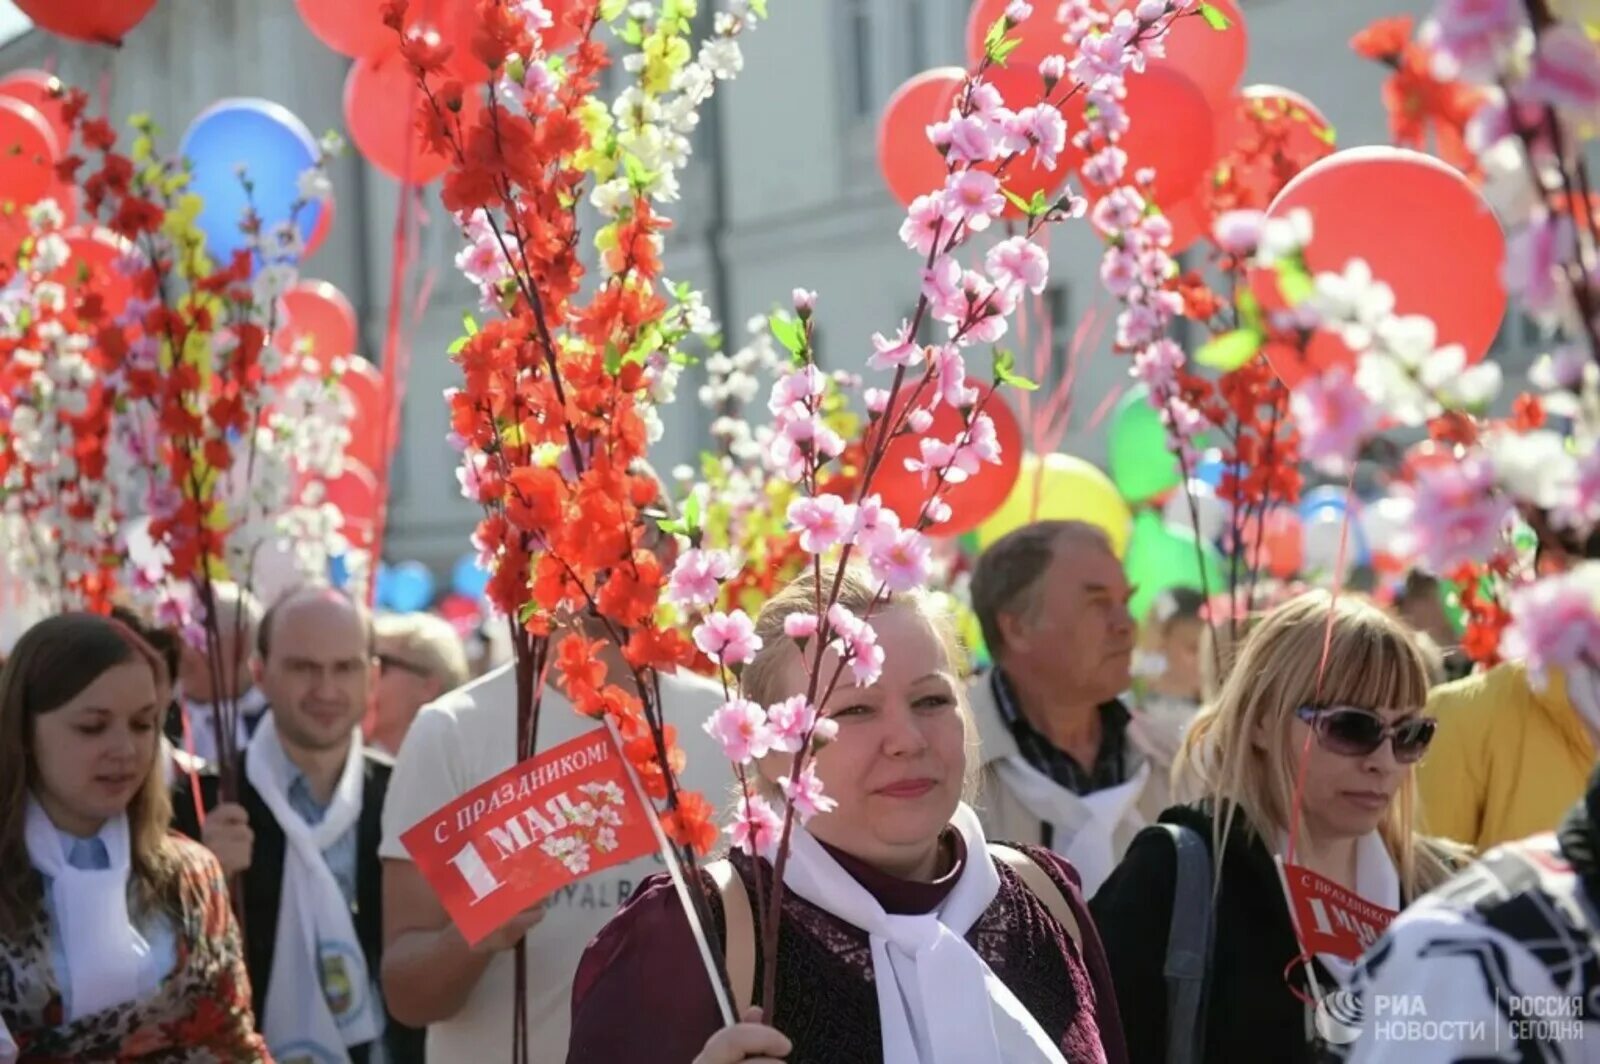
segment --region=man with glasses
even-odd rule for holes
[[[338,589],[313,585],[291,591],[268,610],[258,630],[255,676],[271,707],[245,752],[238,802],[216,804],[215,778],[201,781],[208,812],[203,826],[195,822],[194,802],[181,779],[174,802],[176,828],[206,843],[242,890],[246,956],[257,1023],[276,1059],[395,1064],[422,1061],[422,1033],[402,1026],[389,1015],[380,992],[383,899],[378,847],[392,761],[363,745],[360,729],[377,669],[371,620],[365,607]]]
[[[465,647],[453,624],[436,615],[423,613],[381,614],[375,621],[375,638],[379,670],[376,686],[376,719],[367,739],[371,746],[395,756],[419,709],[446,693],[464,685],[470,679]]]

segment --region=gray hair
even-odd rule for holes
[[[440,680],[447,692],[463,685],[470,679],[467,657],[463,641],[453,625],[442,617],[428,613],[409,613],[405,614],[380,614],[375,621],[375,634],[378,642],[393,641],[408,661],[427,669],[430,676]]]
[[[1057,549],[1067,543],[1114,553],[1109,537],[1098,527],[1085,522],[1066,520],[1044,520],[1025,525],[1004,535],[985,550],[978,560],[971,579],[971,601],[990,655],[998,655],[1004,642],[999,625],[1000,615],[1018,615],[1029,618],[1036,614],[1041,600],[1041,578],[1055,557]]]

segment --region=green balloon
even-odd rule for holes
[[[1140,384],[1125,394],[1114,409],[1109,428],[1108,457],[1111,478],[1121,494],[1130,504],[1147,501],[1179,485],[1181,476],[1178,459],[1169,446],[1160,413],[1150,404],[1147,386]]]
[[[1208,542],[1197,542],[1192,530],[1167,525],[1158,513],[1147,511],[1136,518],[1125,562],[1125,574],[1135,590],[1129,607],[1136,621],[1142,621],[1158,596],[1164,591],[1175,588],[1186,588],[1214,595],[1226,590],[1223,559],[1215,547]]]

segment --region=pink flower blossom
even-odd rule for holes
[[[792,292],[793,306],[798,316],[803,320],[808,317],[814,312],[816,303],[818,297],[816,291],[795,287]]]
[[[1364,441],[1378,426],[1376,411],[1345,368],[1336,367],[1319,376],[1307,376],[1291,393],[1291,410],[1301,434],[1301,456],[1334,473],[1346,470]]]
[[[1583,115],[1592,115],[1600,106],[1600,55],[1584,29],[1571,23],[1557,23],[1541,32],[1530,75],[1522,87],[1522,95],[1525,99],[1536,100]]]
[[[808,406],[812,406],[822,397],[826,389],[826,376],[812,363],[804,366],[791,369],[778,378],[774,383],[768,405],[770,411],[775,415],[793,414],[797,405],[803,414]]]
[[[455,265],[473,284],[481,289],[494,286],[511,275],[511,268],[495,235],[486,212],[479,208],[465,221],[465,244],[455,257]]]
[[[888,409],[889,394],[888,390],[880,388],[870,388],[865,391],[863,398],[868,413],[875,416],[883,414]]]
[[[1117,299],[1126,299],[1138,284],[1139,276],[1139,262],[1129,251],[1109,246],[1101,259],[1100,278],[1103,285]]]
[[[1585,529],[1600,524],[1600,449],[1593,449],[1577,461],[1576,477],[1562,503],[1553,515],[1558,522],[1567,527]]]
[[[800,547],[809,553],[820,554],[838,545],[845,537],[854,519],[852,508],[836,495],[824,495],[798,498],[791,502],[787,512],[787,517],[791,528],[799,533]]]
[[[1051,88],[1066,75],[1066,60],[1064,54],[1054,54],[1045,57],[1039,64],[1039,73],[1046,83],[1047,89]]]
[[[786,637],[797,641],[809,638],[815,634],[820,624],[820,618],[814,613],[796,613],[786,616],[784,623],[784,630]]]
[[[1000,183],[994,175],[981,170],[970,169],[953,176],[953,182],[947,185],[943,194],[944,207],[950,219],[974,233],[986,230],[992,219],[1002,213],[1007,203],[1000,189]]]
[[[897,513],[883,505],[880,495],[874,493],[861,500],[856,509],[856,518],[851,534],[852,542],[869,552],[880,549],[881,545],[893,541],[900,531],[900,523]]]
[[[948,237],[952,229],[946,219],[941,195],[935,194],[917,196],[908,209],[908,214],[899,231],[900,238],[907,247],[925,256],[933,249],[935,243],[941,236]]]
[[[1591,666],[1600,662],[1600,582],[1600,564],[1591,562],[1559,575],[1545,578],[1511,592],[1510,607],[1513,619],[1504,636],[1504,651],[1509,658],[1525,660],[1531,676],[1542,686],[1551,668],[1568,668],[1586,659]]]
[[[731,577],[738,570],[733,557],[728,551],[691,549],[681,554],[672,572],[665,595],[668,601],[685,609],[698,609],[712,605],[719,595],[721,583]]]
[[[1036,146],[1038,162],[1047,170],[1055,170],[1060,152],[1065,150],[1067,139],[1067,124],[1060,111],[1055,107],[1048,104],[1036,104],[1018,111],[1007,125],[1008,132],[1021,136],[1025,142]]]
[[[870,624],[842,605],[836,603],[827,611],[828,622],[836,638],[843,642],[854,680],[858,686],[867,687],[877,682],[881,675],[884,653],[877,643],[876,633]]]
[[[918,434],[924,433],[931,427],[933,420],[933,412],[924,407],[920,407],[911,411],[907,414],[905,426],[910,432]]]
[[[1528,224],[1514,233],[1508,241],[1502,268],[1504,282],[1509,292],[1519,297],[1532,313],[1547,313],[1557,309],[1563,290],[1559,277],[1560,264],[1570,258],[1575,248],[1576,232],[1569,218],[1553,216],[1541,208],[1535,211]]]
[[[868,554],[869,568],[874,578],[893,592],[907,592],[923,586],[928,580],[931,564],[931,542],[922,534],[912,529],[903,530],[883,549]]]
[[[1036,294],[1043,293],[1049,278],[1049,259],[1045,250],[1023,236],[1015,236],[1001,242],[990,249],[985,258],[986,269],[997,288],[1014,291],[1025,288]]]
[[[767,716],[772,728],[774,750],[791,754],[800,752],[809,736],[826,743],[837,735],[838,723],[828,718],[820,718],[816,708],[802,693],[768,708]]]
[[[967,408],[977,401],[978,391],[966,385],[965,362],[957,348],[947,345],[934,350],[933,354],[938,400],[957,408]]]
[[[756,635],[753,622],[743,610],[735,610],[730,613],[716,612],[709,614],[694,630],[693,636],[696,646],[714,662],[724,666],[747,664],[761,648],[764,642]]]
[[[727,830],[733,845],[750,855],[771,858],[775,855],[782,832],[783,819],[763,797],[750,793],[739,799],[734,818]]]
[[[1140,349],[1134,359],[1133,376],[1148,385],[1153,394],[1170,392],[1177,373],[1186,363],[1186,356],[1182,348],[1171,339],[1162,338]]]
[[[1213,225],[1213,235],[1222,251],[1235,256],[1248,256],[1254,252],[1260,240],[1261,228],[1265,218],[1264,212],[1252,210],[1234,210],[1221,213]]]
[[[765,756],[772,750],[775,738],[764,710],[754,702],[736,696],[719,707],[704,724],[704,730],[719,743],[729,761],[741,765]]]
[[[992,160],[999,150],[997,135],[1001,131],[986,117],[979,112],[964,116],[956,115],[929,128],[930,139],[944,150],[947,159],[954,163],[980,164]]]
[[[1126,151],[1115,145],[1107,145],[1085,160],[1080,172],[1084,179],[1093,185],[1112,186],[1121,181],[1125,172],[1128,158]]]
[[[909,322],[903,321],[899,331],[891,338],[886,338],[880,333],[875,333],[872,339],[874,353],[868,357],[867,363],[870,369],[887,370],[899,367],[917,365],[923,360],[922,347],[913,341]]]
[[[1024,22],[1033,14],[1033,5],[1025,0],[1011,0],[1005,10],[1005,18],[1014,25]]]
[[[789,803],[804,824],[815,815],[832,811],[837,805],[836,801],[824,795],[822,782],[815,777],[814,765],[808,764],[802,771],[798,780],[791,781],[787,776],[779,777],[778,782]]]
[[[1461,461],[1419,471],[1413,493],[1416,507],[1414,524],[1402,538],[1401,553],[1416,553],[1425,567],[1433,572],[1448,572],[1466,562],[1482,562],[1494,551],[1512,509],[1509,501],[1495,489],[1495,469],[1481,454],[1471,454]]]
[[[1490,76],[1498,71],[1500,53],[1514,38],[1523,21],[1520,3],[1515,0],[1440,0],[1419,37],[1433,48],[1437,62],[1444,66],[1440,73],[1452,78],[1460,74],[1470,74],[1475,77]]]

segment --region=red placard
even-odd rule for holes
[[[1326,954],[1354,962],[1382,934],[1398,912],[1370,902],[1330,880],[1301,866],[1280,863],[1293,915],[1306,951],[1312,954]]]
[[[657,850],[650,817],[654,815],[642,802],[609,732],[602,727],[524,762],[468,792],[407,830],[401,841],[467,941],[476,944],[514,916],[569,883]]]

